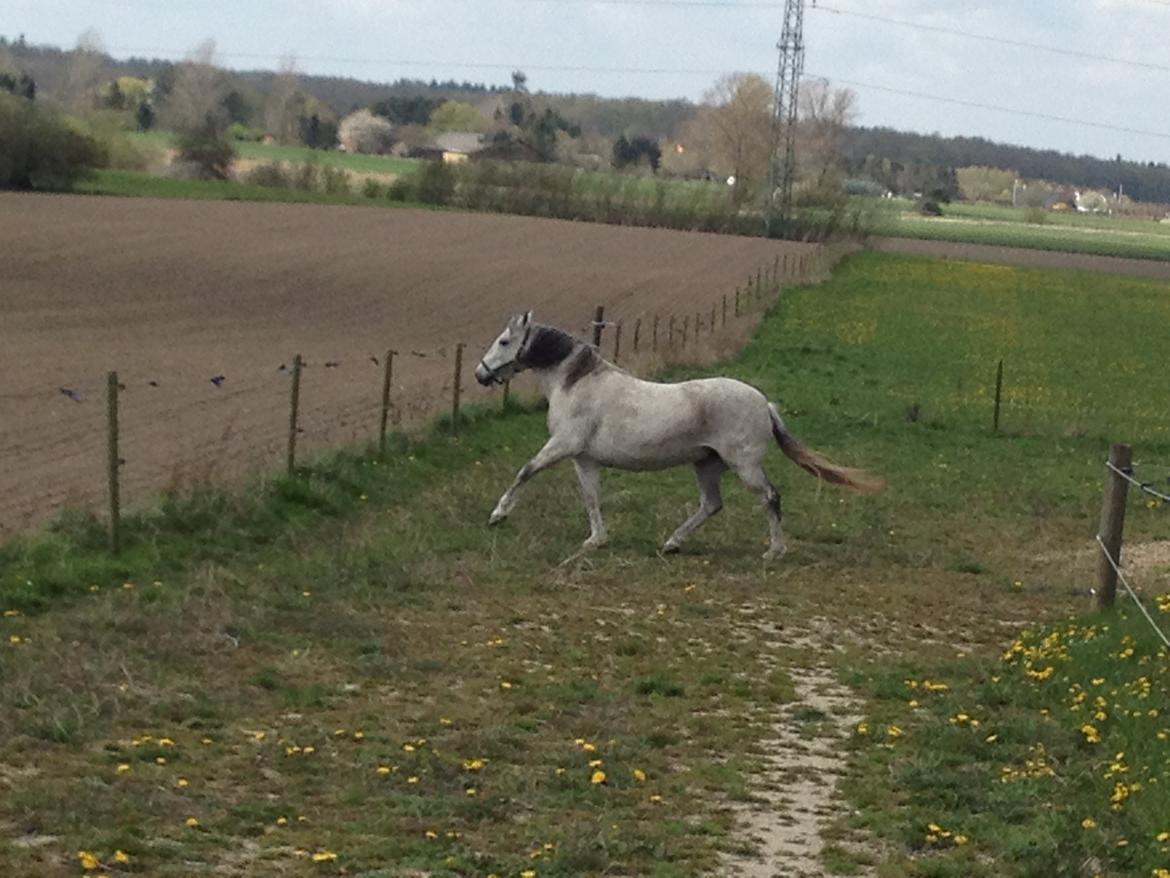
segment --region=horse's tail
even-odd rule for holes
[[[844,467],[833,463],[815,451],[805,446],[787,430],[775,405],[769,404],[773,434],[782,452],[799,466],[814,476],[830,483],[844,486],[862,493],[879,493],[885,489],[887,483],[881,477],[859,469]]]

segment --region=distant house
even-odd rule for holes
[[[484,149],[483,135],[476,132],[445,132],[434,137],[430,143],[409,150],[410,157],[432,160],[440,159],[447,163],[459,163],[464,162]]]

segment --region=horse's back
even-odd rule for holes
[[[588,453],[605,465],[634,469],[654,469],[697,462],[714,452],[732,460],[748,449],[767,442],[771,431],[766,397],[752,386],[731,378],[707,378],[667,384],[645,381],[614,370],[583,393],[579,404],[596,412],[596,420],[588,444]]]

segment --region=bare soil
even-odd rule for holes
[[[970,243],[899,238],[874,237],[867,242],[871,248],[881,251],[1028,267],[1067,269],[1100,272],[1149,278],[1170,280],[1170,262],[1151,260]]]
[[[470,376],[480,353],[511,312],[532,308],[537,319],[583,334],[596,304],[605,304],[607,318],[626,320],[623,352],[632,346],[632,320],[659,312],[664,331],[669,315],[705,314],[758,267],[813,248],[760,239],[453,212],[298,205],[4,194],[0,198],[0,360],[0,539],[39,525],[66,507],[99,508],[106,492],[106,372],[116,370],[125,388],[120,401],[123,500],[132,506],[173,487],[234,480],[278,467],[287,443],[289,378],[278,369],[300,352],[308,364],[301,387],[302,452],[374,437],[383,375],[372,359],[394,348],[393,423],[408,427],[450,405],[455,343],[465,341],[464,398],[473,402],[487,397]]]

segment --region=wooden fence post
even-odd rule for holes
[[[684,317],[682,327],[682,348],[685,349],[687,343],[689,322],[689,315],[688,317]]]
[[[112,554],[119,554],[121,547],[120,494],[119,472],[120,468],[118,408],[119,382],[117,372],[110,371],[107,377],[108,470],[109,504],[110,513],[109,532],[109,546]]]
[[[290,412],[287,457],[287,474],[292,475],[295,469],[295,463],[298,428],[300,385],[303,362],[300,354],[296,354],[293,361],[292,380],[290,396]]]
[[[674,346],[675,326],[675,315],[671,314],[669,322],[668,341],[668,348],[672,350]]]
[[[998,433],[1000,421],[1001,402],[1003,381],[1003,361],[1001,358],[998,363],[996,379],[993,424],[993,431]]]
[[[633,349],[636,354],[639,350],[639,342],[642,319],[640,317],[636,319],[634,327],[633,344]]]
[[[1098,609],[1106,609],[1113,606],[1116,594],[1117,575],[1109,558],[1120,568],[1123,530],[1128,489],[1128,481],[1111,469],[1107,469],[1104,488],[1104,494],[1098,533],[1110,558],[1101,555],[1098,559],[1098,586],[1096,592],[1096,605]],[[1110,447],[1109,463],[1123,472],[1129,472],[1132,461],[1132,448],[1125,444],[1115,444]]]
[[[615,327],[614,361],[615,364],[619,363],[622,328],[622,323],[618,322]]]
[[[709,334],[713,334],[715,332],[716,324],[716,306],[717,305],[713,304],[711,310],[709,329]]]
[[[658,338],[659,316],[656,312],[654,316],[652,326],[652,351],[656,353],[658,345]]]
[[[725,327],[727,322],[727,294],[722,294],[722,315],[721,326]]]
[[[592,344],[600,350],[602,335],[602,331],[604,327],[604,306],[599,305],[596,309],[592,332]]]
[[[741,312],[740,298],[741,294],[740,288],[738,285],[735,290],[734,309],[734,316],[738,318]]]
[[[782,256],[783,272],[783,276],[787,279],[789,272],[789,256],[786,251]]]
[[[452,405],[452,422],[451,427],[452,435],[458,435],[461,393],[462,366],[464,343],[458,342],[455,349],[454,379]]]
[[[756,285],[757,295],[761,298],[763,294],[762,279],[762,273],[760,267],[757,267],[756,278]]]
[[[379,435],[379,456],[385,459],[390,398],[392,382],[394,350],[388,349],[385,354],[382,390]]]
[[[774,259],[772,275],[772,283],[773,287],[779,287],[779,276],[780,258],[777,254]]]

